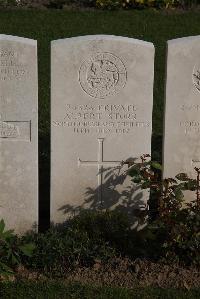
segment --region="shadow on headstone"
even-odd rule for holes
[[[131,223],[132,228],[136,228],[141,229],[145,224],[145,219],[146,219],[148,190],[142,190],[139,185],[137,186],[133,183],[127,173],[127,165],[120,165],[120,166],[105,168],[107,169],[101,169],[97,174],[97,176],[102,176],[103,183],[94,189],[90,187],[86,188],[84,195],[85,199],[83,203],[79,206],[75,206],[68,204],[61,206],[59,209],[60,212],[66,215],[66,221],[69,217],[73,217],[84,211],[100,211],[113,210],[122,212],[127,215]],[[130,158],[125,161],[133,161],[138,160],[135,158]]]
[[[128,215],[133,224],[139,220],[141,214],[143,219],[145,207],[142,198],[142,190],[139,191],[139,187],[136,188],[133,183],[126,187],[127,188],[120,193],[116,187],[122,185],[127,177],[127,173],[120,167],[111,167],[103,170],[96,175],[103,175],[105,181],[101,187],[99,186],[95,189],[88,187],[85,191],[85,202],[79,206],[74,206],[67,204],[60,207],[59,211],[65,215],[70,214],[73,216],[77,215],[84,210],[104,210],[109,209],[121,211]],[[39,140],[39,149],[40,173],[39,177],[40,179],[40,189],[39,229],[40,231],[44,231],[49,228],[50,222],[50,136],[44,135]],[[162,135],[152,134],[152,159],[162,163]],[[157,214],[157,210],[156,201],[150,192],[149,205],[149,213],[154,219]],[[106,196],[99,197],[99,194],[104,190],[106,190]],[[142,209],[137,209],[142,205]]]

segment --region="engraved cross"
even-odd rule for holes
[[[102,204],[103,194],[103,170],[105,166],[110,167],[119,166],[121,165],[121,161],[104,161],[104,150],[103,152],[104,146],[104,138],[98,138],[98,144],[99,142],[98,149],[98,157],[97,161],[83,161],[78,158],[78,166],[97,166],[98,168],[98,175],[97,173],[98,181],[98,187],[99,185],[98,192],[98,199]]]

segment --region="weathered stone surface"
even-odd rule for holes
[[[21,234],[37,225],[38,219],[38,138],[37,134],[38,98],[37,65],[37,42],[33,40],[14,36],[0,35],[0,218],[4,219],[7,227],[12,229]]]
[[[168,41],[167,70],[165,116],[164,147],[164,157],[163,161],[164,167],[164,177],[174,177],[177,173],[186,172],[191,178],[196,178],[196,174],[194,167],[200,167],[200,65],[199,61],[200,45],[200,36],[195,36],[193,37],[181,38]],[[194,192],[187,192],[186,196],[188,200],[194,199]]]
[[[83,209],[119,208],[131,214],[136,207],[145,207],[149,193],[138,190],[134,192],[135,188],[128,177],[127,179],[122,169],[119,174],[120,161],[130,158],[136,158],[143,154],[151,153],[151,127],[153,91],[153,79],[154,49],[153,44],[146,42],[123,37],[96,35],[52,41],[52,67],[51,87],[52,92],[51,115],[51,209],[51,220],[56,223],[61,222],[69,216]]]

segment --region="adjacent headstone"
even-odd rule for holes
[[[200,167],[200,65],[199,61],[200,45],[200,36],[181,38],[168,41],[167,68],[165,110],[164,153],[164,157],[163,161],[164,167],[164,177],[173,177],[179,173],[187,173],[192,178],[196,178],[196,173],[193,167]],[[194,199],[194,193],[189,191],[185,194],[188,200]]]
[[[117,208],[131,213],[136,206],[140,208],[146,206],[148,193],[133,189],[133,185],[123,172],[119,172],[121,161],[130,158],[137,158],[144,154],[151,154],[152,107],[153,97],[154,47],[152,43],[146,42],[124,37],[97,35],[56,40],[52,42],[51,88],[52,92],[51,115],[52,122],[51,131],[51,220],[56,223],[62,222],[69,216],[83,209]]]
[[[0,218],[4,218],[7,228],[14,229],[16,233],[22,234],[26,231],[31,229],[38,223],[38,138],[37,134],[38,98],[37,65],[37,42],[34,40],[12,36],[0,35]]]

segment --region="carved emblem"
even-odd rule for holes
[[[193,79],[193,83],[197,90],[200,92],[200,70],[195,67],[194,66],[192,78]]]
[[[0,121],[0,138],[17,138],[19,135],[19,128],[16,126],[8,122],[2,121]]]
[[[87,94],[95,98],[103,99],[118,92],[125,86],[127,78],[127,74],[126,69],[121,59],[114,55],[109,53],[98,53],[88,59],[84,61],[81,66],[79,72],[79,81],[82,88]]]

